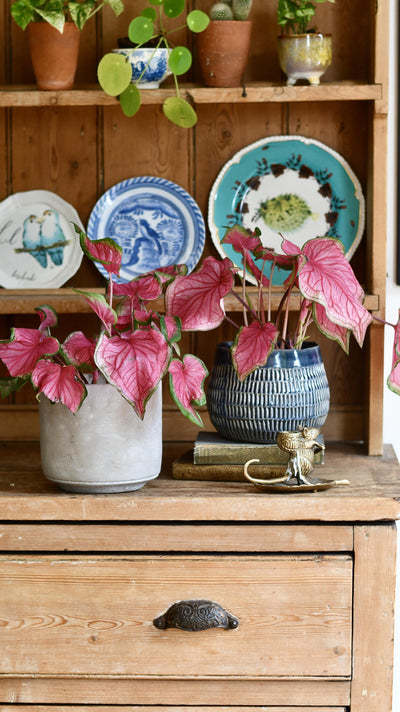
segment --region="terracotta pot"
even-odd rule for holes
[[[279,60],[282,71],[287,75],[287,85],[294,85],[298,79],[305,79],[312,85],[319,85],[321,77],[331,64],[332,58],[332,36],[315,33],[292,35],[283,35],[278,38],[278,42]]]
[[[78,60],[80,36],[80,31],[73,22],[65,23],[63,34],[46,22],[35,22],[28,25],[29,44],[32,63],[38,89],[45,90],[51,90],[72,89]]]
[[[201,70],[203,81],[206,86],[223,87],[233,87],[241,85],[244,71],[248,60],[250,45],[252,21],[211,21],[206,30],[196,37],[199,65]]]

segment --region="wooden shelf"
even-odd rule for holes
[[[26,314],[35,313],[35,308],[42,304],[49,304],[55,308],[58,313],[71,314],[92,313],[91,309],[82,296],[76,293],[70,288],[59,288],[61,289],[35,290],[10,290],[6,289],[0,290],[0,314]],[[369,311],[379,311],[379,295],[370,294],[366,296],[364,304]],[[240,303],[233,297],[226,297],[225,304],[227,311],[241,311]],[[274,291],[272,298],[272,307],[275,311],[279,304],[284,292]],[[291,302],[291,310],[299,309],[300,296],[292,293]],[[91,287],[81,290],[104,294],[104,289]],[[156,300],[153,305],[155,309],[161,310],[162,306],[161,301]],[[247,290],[250,295],[256,296],[256,287],[249,287]]]
[[[376,101],[382,99],[382,85],[346,81],[342,82],[323,83],[318,86],[303,85],[299,86],[287,86],[281,83],[265,84],[261,82],[251,82],[244,87],[226,88],[210,88],[195,84],[180,83],[181,94],[196,104],[225,103],[301,102],[318,101]],[[98,85],[84,86],[68,91],[39,91],[34,86],[0,85],[0,107],[87,106],[117,106],[118,100],[105,94]],[[166,87],[142,92],[142,104],[160,104],[168,97],[176,95],[174,87]]]

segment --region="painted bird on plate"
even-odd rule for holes
[[[36,215],[29,215],[23,222],[22,242],[25,249],[29,250],[29,252],[39,263],[43,268],[47,268],[47,256],[45,251],[37,250],[34,248],[41,247],[41,224],[38,220]]]
[[[67,241],[60,225],[58,213],[51,209],[46,209],[39,220],[41,224],[41,228],[40,232],[41,236],[41,245],[45,247],[51,259],[56,266],[60,266],[63,261],[64,246],[60,244]],[[52,245],[58,245],[53,248]]]

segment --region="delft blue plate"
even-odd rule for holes
[[[115,185],[102,196],[93,209],[89,219],[87,231],[89,237],[94,240],[110,237],[118,243],[123,249],[122,263],[118,282],[127,282],[144,273],[160,267],[175,264],[186,264],[189,272],[197,265],[204,247],[205,237],[204,219],[196,202],[186,191],[173,182],[160,178],[147,176],[129,179]],[[96,264],[100,272],[107,278],[107,273],[100,264]]]
[[[223,257],[229,257],[237,267],[242,268],[240,256],[230,245],[220,245],[228,225],[240,224],[253,230],[257,227],[261,230],[261,238],[264,245],[281,252],[281,235],[301,247],[307,240],[322,237],[334,237],[340,239],[345,248],[346,257],[350,260],[363,235],[365,216],[364,199],[359,181],[343,157],[328,147],[314,140],[296,136],[279,136],[265,138],[242,149],[225,165],[217,177],[210,194],[208,219],[211,235],[216,248]],[[273,284],[280,285],[288,275],[286,271],[274,269]],[[245,275],[249,281],[255,283],[253,277]]]
[[[35,190],[12,194],[0,204],[0,285],[6,288],[35,289],[58,288],[67,282],[78,270],[83,256],[78,236],[74,228],[73,223],[84,229],[77,212],[73,207],[56,194],[45,190]]]

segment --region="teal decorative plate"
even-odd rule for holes
[[[317,141],[296,136],[279,136],[262,139],[240,150],[221,170],[214,183],[210,194],[208,220],[212,239],[221,256],[230,258],[237,267],[242,268],[240,256],[230,245],[221,245],[227,227],[238,223],[252,230],[259,227],[263,244],[280,252],[282,236],[301,247],[307,240],[325,237],[339,238],[345,247],[346,258],[351,259],[362,237],[365,221],[365,204],[360,183],[345,159],[327,146]],[[282,284],[288,273],[275,268],[273,282],[277,285]],[[248,281],[255,283],[253,277],[247,276]]]

